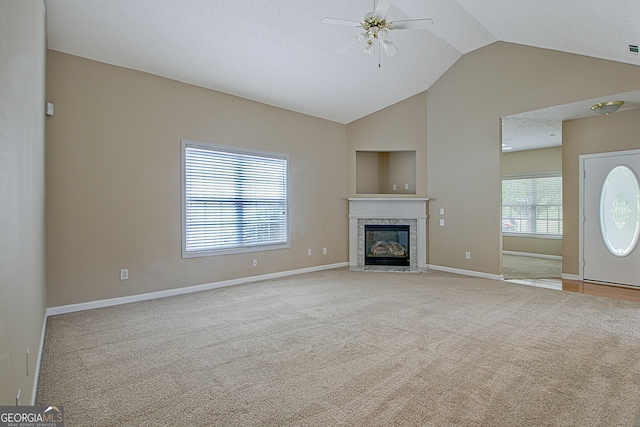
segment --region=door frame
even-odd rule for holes
[[[584,168],[585,160],[590,159],[603,158],[627,155],[640,155],[640,149],[634,149],[632,150],[624,150],[611,152],[588,154],[579,155],[579,214],[578,218],[579,224],[579,281],[584,280],[584,267],[585,263],[584,256],[584,224],[585,220],[584,211],[584,195],[585,187],[584,183],[585,177],[585,172]]]

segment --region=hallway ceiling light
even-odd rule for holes
[[[605,101],[591,106],[591,109],[595,112],[599,114],[603,114],[607,115],[616,112],[624,103],[624,101]]]

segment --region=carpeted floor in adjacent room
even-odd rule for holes
[[[68,426],[453,426],[638,426],[640,415],[640,305],[636,303],[437,272],[427,274],[355,272],[337,269],[218,289],[205,292],[49,317],[37,395],[38,405],[63,405]]]

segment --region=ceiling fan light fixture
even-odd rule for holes
[[[391,40],[390,31],[393,29],[405,30],[410,29],[427,29],[425,23],[433,24],[433,19],[429,18],[404,20],[393,23],[387,20],[386,15],[394,0],[374,0],[374,10],[364,15],[361,21],[354,21],[337,18],[326,17],[321,19],[322,24],[331,24],[347,26],[359,28],[365,32],[356,35],[357,42],[362,43],[367,43],[363,49],[365,54],[374,55],[374,51],[380,51],[379,46],[373,46],[376,42],[380,42],[387,56],[391,57],[397,54],[398,50]],[[336,53],[343,53],[356,43],[351,38],[351,42],[336,50]]]
[[[624,101],[615,100],[617,101],[607,101],[598,103],[591,106],[591,110],[598,114],[602,114],[607,115],[616,112],[624,103]]]
[[[375,16],[365,16],[365,18],[361,24],[360,23],[361,27],[368,31],[375,28],[376,29],[387,28],[388,26],[387,22],[384,18],[380,18]]]
[[[385,40],[380,42],[385,52],[388,52],[390,48],[392,48],[393,45],[391,41],[389,40]]]

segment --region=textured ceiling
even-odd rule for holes
[[[557,146],[562,146],[562,121],[588,117],[597,115],[589,107],[604,100],[600,98],[584,100],[579,102],[546,108],[508,116],[502,118],[502,134],[503,152],[518,151]],[[614,100],[624,100],[625,104],[617,111],[621,111],[640,108],[640,90],[608,96],[605,101]]]
[[[358,44],[341,55],[334,51],[357,36],[359,29],[320,23],[324,16],[358,21],[374,7],[372,0],[322,0],[313,2],[296,0],[105,0],[46,0],[48,45],[50,49],[162,76],[340,123],[348,123],[426,90],[464,54],[497,41],[517,43],[640,65],[640,55],[629,52],[629,44],[640,44],[640,23],[637,0],[616,0],[614,4],[597,0],[563,1],[533,0],[394,0],[386,18],[391,21],[431,17],[435,24],[428,30],[391,30],[391,38],[400,53],[393,57],[364,55]]]

